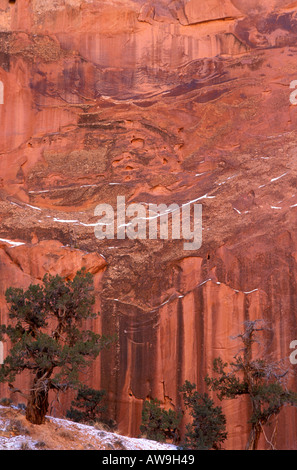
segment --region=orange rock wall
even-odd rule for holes
[[[263,318],[274,328],[265,343],[267,358],[288,360],[291,341],[297,339],[296,308],[297,253],[296,224],[297,199],[296,176],[297,109],[290,102],[290,83],[297,78],[297,2],[282,0],[185,1],[105,0],[16,0],[15,4],[0,0],[0,80],[4,85],[4,104],[0,106],[0,240],[0,301],[1,323],[7,320],[4,292],[8,286],[25,286],[40,281],[46,271],[72,277],[82,265],[94,273],[100,318],[93,326],[98,332],[118,334],[118,343],[109,351],[104,351],[88,376],[90,385],[108,390],[110,416],[117,421],[121,433],[138,436],[143,399],[156,396],[167,406],[179,407],[182,403],[178,390],[186,379],[203,388],[203,379],[214,358],[220,355],[227,361],[238,351],[239,344],[231,338],[239,333],[245,320]],[[182,204],[199,199],[203,206],[203,242],[200,251],[186,252],[180,240],[97,240],[94,235],[94,207],[101,202],[115,207],[117,196],[125,196],[128,202]],[[248,404],[238,401],[224,403],[229,433],[227,449],[243,449],[247,438]],[[276,447],[286,449],[297,449],[296,412],[287,408],[279,417]],[[64,413],[70,398],[65,396],[60,403],[54,402],[51,411],[58,416]],[[296,390],[296,369],[290,365],[290,386]],[[18,383],[29,387],[27,378]],[[269,448],[264,438],[260,446]]]

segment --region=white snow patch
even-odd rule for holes
[[[21,436],[6,437],[0,436],[0,450],[23,450],[23,446],[24,446],[26,450],[32,450],[36,449],[35,444],[36,446],[36,442],[29,438],[28,436],[20,435]]]
[[[61,219],[54,217],[53,220],[57,222],[64,223],[77,223],[80,221],[76,220],[69,220]]]
[[[288,174],[288,172],[285,173],[275,178],[273,178],[269,181],[274,182],[282,178]]]
[[[258,291],[258,289],[254,289],[254,290],[246,292],[243,293],[245,294],[250,294],[254,292]]]
[[[210,278],[206,280],[199,284],[197,287],[199,287],[210,281],[212,281],[212,279]]]
[[[95,427],[71,421],[64,419],[47,416],[47,418],[58,426],[62,430],[71,432],[72,431],[81,436],[81,442],[85,441],[86,439],[92,442],[93,448],[97,448],[101,449],[105,447],[110,448],[118,448],[119,444],[124,450],[164,450],[173,451],[177,449],[177,447],[171,444],[166,444],[142,438],[132,438],[115,433],[97,429]],[[22,448],[33,450],[38,450],[38,441],[34,441],[30,435],[24,434],[14,436],[0,436],[0,450],[22,450]],[[11,422],[8,418],[0,416],[0,430],[5,432]],[[1,410],[7,408],[0,405]],[[80,443],[80,439],[78,439],[78,444]]]
[[[184,206],[189,205],[203,199],[213,199],[217,196],[209,196],[208,193],[200,197],[190,201],[182,205]]]
[[[81,222],[79,222],[79,224],[87,227],[95,227],[99,225],[101,224],[96,223],[88,224]],[[104,223],[103,225],[105,225]]]
[[[36,193],[37,194],[42,193],[46,193],[50,191],[48,190],[44,190],[34,191],[32,190],[27,192],[30,194],[32,194]]]
[[[5,239],[0,239],[0,241],[1,241],[15,247],[18,246],[25,245],[25,243],[23,242],[16,242],[11,240]]]
[[[28,204],[25,204],[26,206],[31,208],[37,210],[41,211],[42,209],[38,207]]]
[[[148,440],[141,438],[133,438],[127,437],[122,435],[101,430],[98,431],[95,427],[73,422],[58,418],[48,417],[49,419],[58,424],[62,424],[66,428],[70,428],[70,429],[74,427],[80,431],[81,431],[82,435],[88,435],[89,437],[100,438],[100,442],[103,444],[112,444],[116,441],[120,441],[124,446],[126,450],[175,450],[176,446],[169,444],[164,444],[154,441]]]

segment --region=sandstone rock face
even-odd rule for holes
[[[297,108],[290,103],[290,83],[297,78],[297,2],[282,0],[226,0],[114,0],[17,0],[14,4],[0,0],[0,79],[4,85],[4,102],[0,106],[1,137],[0,142],[0,290],[1,322],[8,320],[4,292],[8,286],[25,286],[40,281],[46,271],[70,277],[83,265],[94,274],[100,320],[93,326],[98,332],[118,334],[118,343],[110,350],[102,353],[89,375],[89,384],[108,391],[110,417],[117,421],[120,432],[138,437],[143,399],[147,397],[160,398],[166,406],[180,407],[179,387],[188,379],[203,388],[203,378],[217,355],[229,362],[238,350],[240,344],[231,338],[239,333],[245,320],[263,318],[274,328],[266,344],[266,357],[288,361],[291,341],[297,339],[296,307],[297,259],[296,215],[297,211]],[[94,234],[96,204],[105,203],[116,207],[117,196],[124,196],[129,203],[185,204],[197,200],[203,205],[203,243],[199,251],[184,251],[183,240],[163,240],[97,239]],[[243,449],[248,435],[248,404],[240,400],[224,403],[229,433],[227,449]],[[287,408],[279,417],[275,446],[280,449],[297,449],[296,412]],[[61,415],[69,402],[66,396],[60,407],[55,403],[51,413]],[[291,388],[296,389],[296,367],[289,364]],[[264,438],[261,447],[270,448]]]

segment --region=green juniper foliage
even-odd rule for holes
[[[20,288],[9,288],[6,292],[6,300],[9,307],[9,325],[0,325],[0,337],[1,341],[9,339],[10,345],[9,353],[0,369],[0,382],[13,382],[18,374],[28,371],[32,374],[33,380],[29,395],[25,395],[27,399],[26,418],[34,424],[42,424],[49,406],[48,395],[50,390],[63,391],[71,388],[80,386],[79,373],[89,366],[98,355],[102,349],[110,344],[113,339],[103,337],[84,327],[85,320],[95,318],[98,314],[93,312],[95,300],[93,282],[93,276],[83,269],[78,271],[73,280],[65,280],[59,276],[44,275],[42,285],[30,285],[26,291]]]
[[[86,386],[83,386],[78,390],[76,398],[71,403],[71,408],[66,412],[66,417],[72,420],[77,422],[81,422],[89,424],[93,424],[102,418],[102,414],[106,411],[106,406],[102,402],[106,395],[106,390],[96,390]]]
[[[214,402],[207,393],[200,393],[194,389],[196,389],[196,385],[186,381],[181,390],[186,408],[190,410],[190,414],[192,418],[192,422],[186,426],[185,442],[182,447],[197,450],[217,450],[221,449],[221,444],[227,439],[226,426],[226,418],[222,412],[222,408],[214,405]]]
[[[146,400],[143,405],[142,416],[142,423],[140,427],[141,433],[148,439],[164,442],[168,439],[175,443],[179,440],[178,433],[178,427],[182,417],[182,413],[169,409],[168,411],[161,408],[161,402],[156,399],[151,400]]]
[[[257,341],[257,335],[266,328],[256,326],[260,320],[246,322],[244,332],[238,336],[241,340],[243,344],[242,353],[236,356],[234,361],[229,364],[223,362],[221,358],[216,358],[213,363],[214,377],[206,376],[206,382],[213,391],[216,391],[220,400],[229,399],[234,399],[240,396],[245,395],[249,397],[251,405],[251,412],[249,421],[251,425],[251,432],[246,447],[247,450],[256,450],[258,446],[259,440],[264,426],[270,423],[272,417],[277,416],[285,405],[297,406],[297,394],[287,389],[285,381],[287,373],[279,364],[268,361],[264,359],[253,358],[253,346]]]

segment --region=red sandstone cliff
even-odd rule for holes
[[[91,371],[89,383],[108,390],[110,416],[117,421],[121,432],[134,436],[138,434],[143,399],[149,396],[159,398],[169,406],[180,406],[179,388],[186,379],[201,385],[214,357],[232,358],[240,346],[230,338],[242,330],[242,322],[248,319],[264,318],[272,324],[274,332],[267,345],[269,358],[288,359],[290,341],[297,339],[296,307],[297,255],[296,217],[297,213],[297,131],[297,108],[290,104],[290,83],[297,78],[297,2],[285,0],[202,0],[54,0],[16,0],[15,4],[0,0],[0,79],[4,85],[4,104],[0,106],[0,239],[0,263],[0,290],[1,322],[6,321],[5,290],[8,286],[23,286],[40,281],[45,271],[71,277],[82,265],[94,272],[100,319],[94,326],[97,331],[117,333],[120,340],[111,351],[104,352]],[[195,252],[184,252],[182,240],[97,240],[94,235],[94,207],[103,202],[115,206],[118,195],[130,202],[183,204],[203,197],[203,245]],[[229,432],[228,449],[243,449],[247,438],[246,403],[238,401],[225,403]],[[286,449],[297,448],[296,412],[288,409],[279,416],[276,447]],[[290,368],[290,385],[296,390],[296,366]],[[57,407],[53,412],[60,415],[64,409]]]

